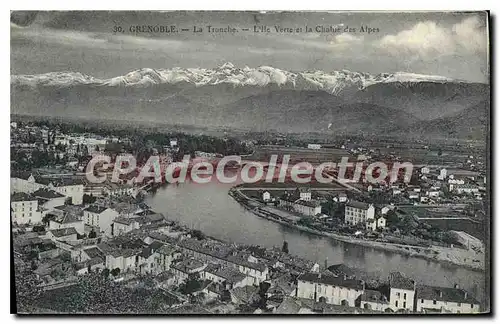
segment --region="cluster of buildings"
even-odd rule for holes
[[[415,281],[398,272],[390,273],[388,284],[381,287],[377,290],[366,288],[365,282],[347,274],[321,273],[305,273],[299,276],[296,297],[306,299],[311,299],[315,301],[330,304],[354,307],[381,312],[408,312],[431,313],[480,313],[480,303],[466,291],[456,286],[452,288],[421,285],[417,285]]]
[[[298,213],[302,215],[309,216],[315,216],[321,214],[321,206],[320,201],[311,198],[311,192],[309,188],[300,187],[295,192],[291,193],[287,191],[279,200],[279,207],[289,208]],[[269,192],[265,191],[263,194],[264,201],[266,201],[265,198],[269,197]]]

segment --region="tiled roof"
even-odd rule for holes
[[[355,208],[360,209],[366,210],[368,209],[370,205],[366,203],[352,200],[347,203],[346,206]]]
[[[390,277],[389,284],[391,288],[403,289],[410,290],[414,290],[415,286],[415,281],[411,279],[406,277],[402,274],[399,272],[394,272],[390,274]]]
[[[433,300],[451,302],[463,303],[476,304],[480,304],[471,294],[466,291],[462,289],[457,288],[443,287],[432,286],[418,285],[416,291],[416,298],[419,299]]]
[[[232,268],[226,267],[222,267],[218,269],[217,269],[213,272],[212,273],[219,277],[220,277],[231,283],[236,283],[241,281],[246,278],[246,276],[238,271]]]
[[[381,303],[388,304],[387,296],[383,295],[380,291],[372,290],[368,290],[367,288],[361,296],[361,300],[363,301]]]
[[[344,277],[340,276],[339,277],[331,275],[316,273],[305,273],[298,277],[298,280],[323,284],[340,287],[344,287],[352,289],[363,290],[364,286],[362,281],[354,279],[350,279],[348,278],[344,279]]]
[[[86,211],[98,214],[100,214],[106,210],[108,208],[101,206],[96,205],[92,205],[88,207],[84,210]]]
[[[63,197],[65,196],[53,190],[42,188],[41,188],[31,194],[34,196],[46,199],[51,199]]]
[[[66,228],[51,230],[49,231],[56,237],[63,237],[65,236],[77,234],[77,232],[75,228],[73,227],[69,227],[71,228]]]
[[[91,259],[93,258],[100,257],[104,257],[104,255],[97,247],[94,247],[86,249],[82,252],[85,252]]]
[[[37,200],[34,196],[23,192],[18,192],[11,195],[11,202],[31,201],[33,201]]]
[[[173,268],[186,273],[193,270],[203,267],[204,263],[195,259],[187,259],[173,265],[172,264],[172,268]]]

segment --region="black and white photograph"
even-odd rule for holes
[[[358,315],[412,316],[489,314],[491,310],[491,167],[490,12],[480,11],[10,11],[10,213],[11,293],[14,313],[28,315],[192,315],[205,316]]]

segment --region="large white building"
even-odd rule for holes
[[[390,288],[389,301],[390,308],[395,311],[403,309],[409,311],[414,311],[415,289],[415,281],[411,279],[406,277],[402,274],[398,272],[394,272],[390,274],[389,283]]]
[[[308,216],[313,216],[321,214],[321,205],[319,201],[312,199],[311,192],[309,188],[300,188],[292,194],[286,193],[281,197],[280,202],[280,207],[287,207],[291,208],[296,212]]]
[[[342,276],[337,276],[320,273],[305,273],[298,277],[297,293],[296,297],[300,298],[311,299],[317,302],[323,301],[328,304],[341,305],[355,307],[356,300],[364,291],[364,282],[362,281]]]
[[[375,208],[372,204],[368,204],[363,202],[355,201],[351,201],[346,204],[345,209],[345,223],[351,225],[355,225],[359,223],[366,223],[370,220],[375,220]]]
[[[119,216],[119,214],[116,210],[109,208],[96,205],[91,205],[83,211],[83,220],[88,226],[98,227],[100,232],[107,236],[113,236],[113,220]]]
[[[466,291],[455,285],[455,288],[443,287],[438,287],[419,285],[416,290],[416,312],[435,313],[435,312],[442,313],[480,313],[480,303]]]
[[[84,184],[83,186],[83,180],[72,177],[65,177],[43,176],[37,175],[27,172],[17,173],[12,175],[11,180],[11,192],[22,192],[31,193],[42,188],[53,190],[67,197],[71,197],[72,204],[79,205],[83,203]]]
[[[74,228],[79,234],[84,234],[85,230],[83,221],[81,220],[79,216],[74,213],[70,212],[63,211],[58,209],[53,209],[55,210],[50,211],[47,215],[49,219],[49,229],[54,230],[70,228]]]
[[[38,202],[37,198],[32,195],[20,192],[11,195],[11,214],[12,222],[19,224],[35,224],[40,223],[42,219],[40,211],[38,209]]]

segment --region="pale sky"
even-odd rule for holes
[[[139,68],[201,67],[212,68],[225,62],[231,62],[238,67],[255,67],[266,65],[292,71],[317,70],[330,71],[343,69],[362,72],[377,73],[402,71],[423,74],[431,74],[477,82],[488,82],[489,76],[488,65],[487,15],[483,12],[456,13],[452,12],[375,13],[359,12],[292,12],[128,12],[43,12],[36,14],[17,12],[11,13],[11,74],[36,74],[58,71],[74,71],[100,78],[108,78],[125,74]],[[128,28],[133,25],[158,25],[193,29],[194,25],[205,28],[203,33],[182,32],[174,35],[168,34],[131,33]],[[296,28],[331,26],[341,28],[335,33],[278,33],[273,30],[275,25]],[[222,27],[250,28],[250,31],[221,34],[209,34],[206,30],[207,25]],[[252,33],[254,25],[271,27],[271,33]],[[369,33],[359,31],[361,26],[377,28],[379,32]],[[126,33],[113,34],[113,28],[118,25],[123,27]],[[344,32],[347,27],[356,28],[356,32]]]

